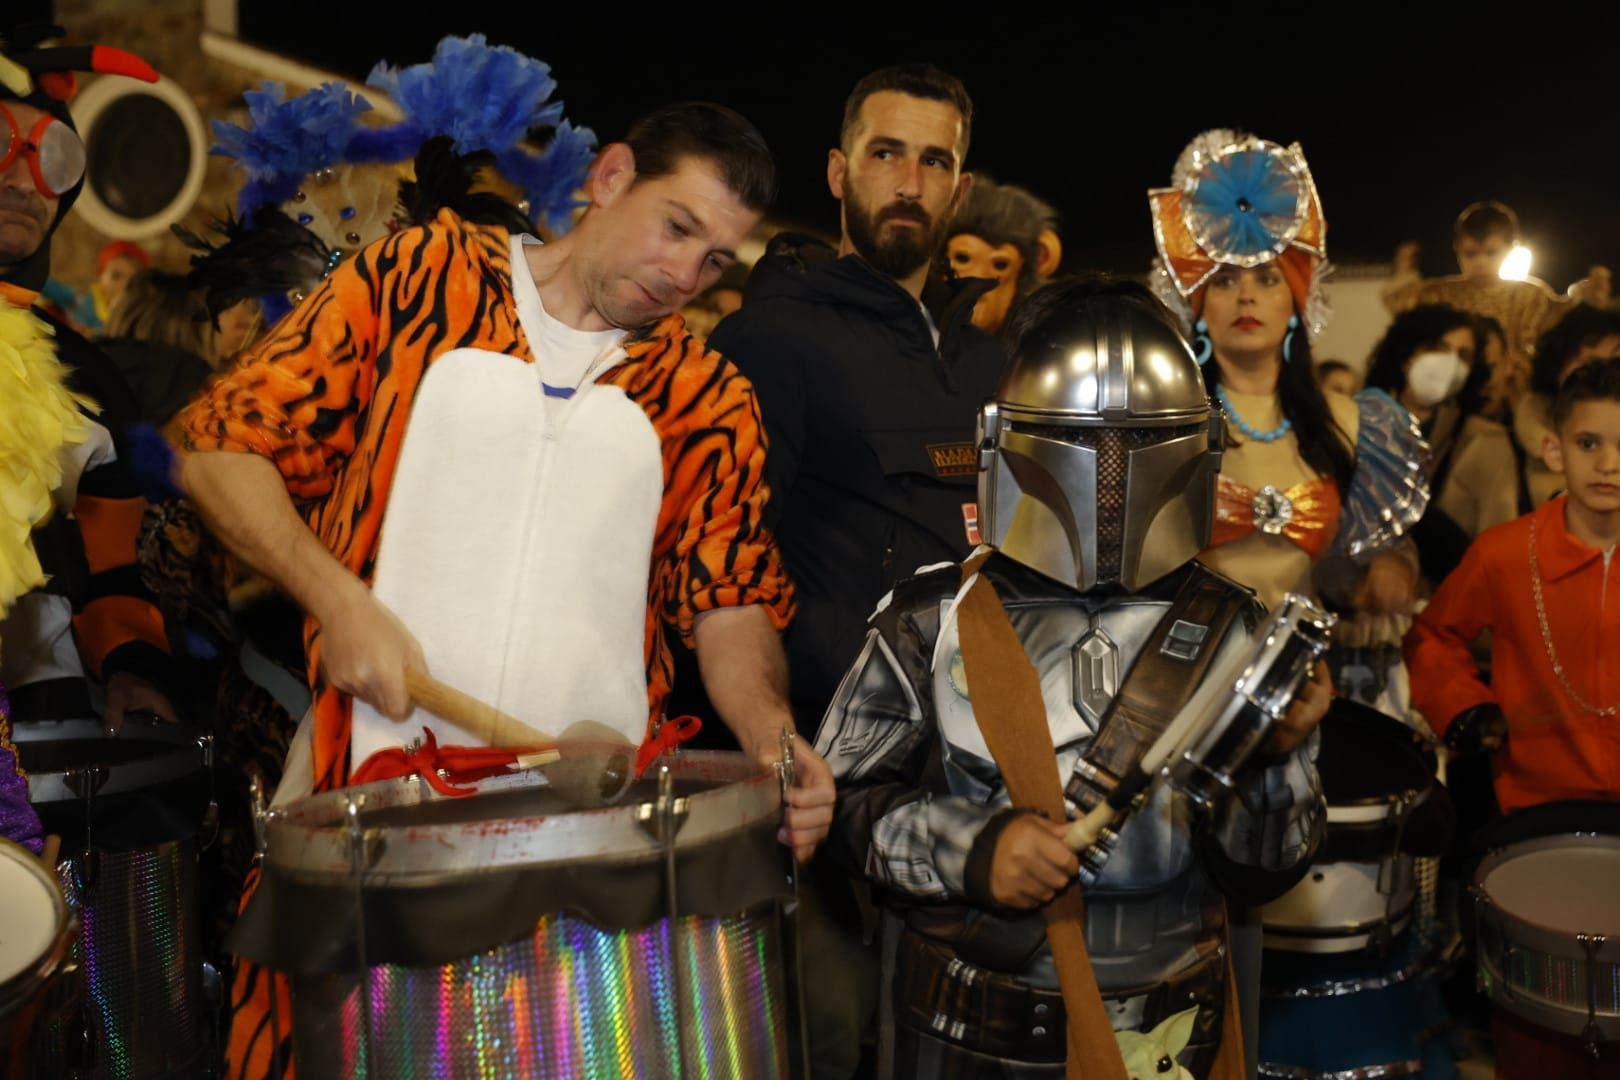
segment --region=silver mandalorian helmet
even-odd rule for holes
[[[1032,296],[1014,322],[1015,357],[995,399],[981,409],[978,428],[980,513],[983,539],[1017,561],[1082,590],[1113,583],[1135,591],[1193,559],[1210,541],[1223,434],[1220,411],[1208,398],[1196,360],[1171,315],[1145,288],[1130,282],[1086,279],[1049,284]]]

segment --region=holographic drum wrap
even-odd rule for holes
[[[479,781],[468,798],[448,798],[414,777],[325,793],[269,811],[265,821],[264,876],[231,941],[234,952],[290,975],[293,1015],[280,1021],[291,1032],[300,1080],[410,1078],[769,1078],[789,1075],[798,997],[789,990],[788,854],[775,838],[781,815],[781,781],[741,755],[693,752],[666,756],[616,804],[586,809],[565,802],[538,773],[521,770]]]
[[[141,1080],[205,1074],[206,1037],[198,899],[198,834],[207,797],[208,744],[175,728],[107,738],[96,721],[29,725],[16,733],[19,755],[29,769],[30,792],[49,831],[63,836],[63,851],[57,869],[61,888],[80,928],[70,952],[82,990],[78,1009],[53,1020],[48,1036],[65,1075],[86,1080]]]
[[[538,1080],[679,1080],[685,1078],[767,1078],[788,1075],[779,933],[774,909],[736,917],[689,917],[633,931],[605,931],[567,914],[543,917],[532,938],[435,969],[379,964],[364,977],[337,975],[308,977],[294,982],[295,1039],[301,1076],[358,1078],[534,1078]],[[692,1021],[681,1023],[680,981],[684,976]],[[365,1018],[360,994],[369,993],[371,1040],[360,1037]],[[672,937],[678,939],[684,964],[675,964]]]
[[[1474,890],[1478,923],[1479,981],[1482,989],[1500,1006],[1530,1022],[1552,1030],[1600,1041],[1620,1040],[1620,853],[1620,836],[1573,833],[1511,844],[1485,858],[1476,874]]]
[[[84,1020],[93,1056],[87,1076],[117,1080],[192,1075],[203,1049],[201,962],[197,900],[197,856],[195,842],[186,839],[135,852],[79,854],[59,866],[63,888],[83,925],[73,956],[82,969]]]

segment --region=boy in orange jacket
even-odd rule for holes
[[[1620,360],[1602,360],[1577,369],[1564,380],[1553,406],[1556,437],[1548,437],[1544,459],[1566,479],[1567,492],[1530,514],[1483,532],[1416,621],[1404,644],[1414,704],[1453,749],[1463,753],[1492,751],[1496,795],[1504,811],[1562,800],[1620,800],[1620,665],[1612,661],[1620,647],[1620,568],[1612,564],[1620,533]],[[1619,1047],[1605,1042],[1600,1065],[1589,1062],[1580,1040],[1547,1032],[1496,1008],[1493,1017],[1497,1076],[1511,1080],[1549,1076],[1620,1076]],[[1481,680],[1468,646],[1486,630],[1491,631],[1492,684]]]

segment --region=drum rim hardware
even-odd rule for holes
[[[663,857],[662,842],[645,827],[656,811],[656,802],[639,801],[561,813],[525,814],[502,818],[503,829],[491,830],[487,822],[467,821],[427,824],[366,824],[369,883],[428,883],[437,875],[464,873],[470,854],[484,870],[514,869],[602,856],[606,847],[616,860],[656,860]],[[279,871],[312,881],[341,879],[350,872],[350,853],[340,828],[348,795],[360,791],[368,796],[366,811],[439,803],[446,800],[418,778],[401,778],[317,795],[255,816],[263,825],[264,858]],[[781,807],[779,775],[751,762],[739,767],[733,754],[683,750],[678,758],[689,766],[712,771],[726,784],[691,795],[671,796],[670,810],[680,812],[685,839],[722,839]],[[528,769],[478,781],[480,794],[533,786]]]
[[[1387,954],[1396,934],[1391,925],[1396,916],[1395,909],[1402,892],[1398,885],[1403,858],[1411,865],[1414,890],[1414,896],[1405,906],[1408,921],[1415,898],[1416,872],[1415,862],[1409,856],[1402,855],[1402,842],[1409,819],[1427,792],[1426,788],[1421,796],[1417,791],[1408,790],[1398,795],[1391,804],[1388,816],[1394,819],[1394,841],[1389,855],[1380,863],[1376,887],[1386,898],[1384,919],[1372,933],[1369,943],[1380,955]]]
[[[1454,935],[1450,941],[1437,944],[1422,951],[1409,962],[1394,971],[1378,975],[1345,979],[1333,979],[1285,989],[1270,987],[1262,987],[1262,996],[1277,999],[1314,999],[1347,996],[1369,991],[1381,990],[1410,981],[1431,970],[1443,972],[1460,959],[1462,952],[1462,940]]]
[[[1588,1010],[1587,1023],[1580,1034],[1593,1061],[1600,1060],[1601,1031],[1597,1024],[1597,966],[1596,955],[1606,942],[1606,935],[1577,933],[1576,940],[1584,953],[1587,976]]]
[[[1259,1067],[1259,1076],[1268,1080],[1387,1080],[1418,1075],[1422,1071],[1423,1063],[1415,1058],[1404,1061],[1325,1072],[1267,1062],[1262,1062]]]
[[[1512,911],[1491,894],[1487,886],[1491,873],[1515,857],[1542,851],[1568,848],[1572,839],[1606,848],[1620,849],[1620,838],[1603,833],[1561,833],[1508,844],[1491,851],[1480,863],[1468,892],[1475,902],[1475,918],[1480,945],[1477,964],[1477,983],[1480,990],[1508,1011],[1536,1025],[1580,1038],[1596,1060],[1600,1044],[1620,1035],[1620,1013],[1598,1012],[1597,1001],[1598,989],[1620,969],[1620,937],[1586,931],[1557,929]],[[1514,962],[1525,955],[1581,965],[1585,995],[1584,1010],[1530,990],[1512,977]],[[1499,951],[1486,945],[1493,937],[1503,941]]]

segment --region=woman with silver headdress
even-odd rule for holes
[[[1269,607],[1290,590],[1320,597],[1347,614],[1334,638],[1337,646],[1356,646],[1383,639],[1393,642],[1390,664],[1372,672],[1363,699],[1406,700],[1398,644],[1407,626],[1419,574],[1414,548],[1403,536],[1422,516],[1430,498],[1424,469],[1428,452],[1412,417],[1383,391],[1365,390],[1353,398],[1318,388],[1309,348],[1330,315],[1321,284],[1328,268],[1321,201],[1301,149],[1226,130],[1211,130],[1195,138],[1178,157],[1170,186],[1148,193],[1158,257],[1152,274],[1155,291],[1187,321],[1207,386],[1225,414],[1226,445],[1220,469],[1212,544],[1199,560],[1255,590]],[[1233,912],[1233,947],[1250,1047],[1291,1062],[1290,1049],[1277,1053],[1274,1030],[1257,1032],[1260,929],[1256,913]],[[1341,694],[1349,671],[1336,671]],[[1444,829],[1427,838],[1440,844]],[[1408,1032],[1393,1035],[1404,1046]]]
[[[1324,329],[1329,313],[1323,293],[1326,224],[1313,179],[1300,149],[1217,129],[1195,138],[1177,161],[1171,186],[1148,194],[1159,256],[1152,276],[1156,291],[1190,326],[1204,376],[1227,417],[1227,445],[1219,480],[1215,538],[1203,561],[1256,590],[1269,607],[1288,590],[1324,594],[1348,607],[1387,613],[1410,610],[1417,565],[1397,546],[1404,531],[1420,518],[1428,502],[1422,441],[1407,412],[1381,391],[1365,391],[1353,398],[1321,391],[1313,378],[1310,343]]]

